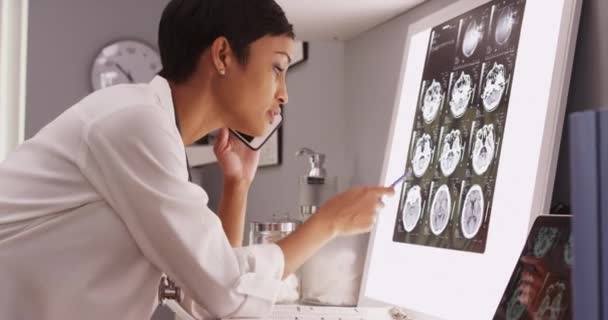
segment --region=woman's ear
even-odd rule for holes
[[[212,43],[211,50],[211,56],[213,64],[217,72],[221,76],[226,75],[231,66],[232,62],[233,52],[229,42],[227,38],[223,37],[219,37]]]

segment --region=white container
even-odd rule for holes
[[[353,236],[337,238],[329,243],[319,251],[301,267],[302,296],[301,302],[305,304],[341,306],[356,306],[362,279],[367,245],[368,235]]]
[[[284,220],[278,220],[271,222],[254,222],[250,223],[250,232],[249,245],[275,243],[294,231],[300,223],[299,221],[295,220],[286,219]],[[301,292],[300,287],[300,277],[297,271],[283,280],[283,285],[279,293],[276,303],[279,304],[290,304],[297,303],[300,299]]]

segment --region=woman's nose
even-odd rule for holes
[[[277,93],[277,99],[279,102],[279,104],[287,104],[288,102],[288,97],[287,88],[285,84],[283,84],[279,89]]]

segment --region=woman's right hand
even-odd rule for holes
[[[369,232],[373,227],[377,218],[377,214],[380,209],[384,207],[383,196],[392,196],[395,192],[394,188],[388,187],[356,187],[337,195],[326,202],[322,206],[315,215],[333,229],[334,236],[343,236],[354,235]]]

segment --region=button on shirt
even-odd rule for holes
[[[217,317],[234,316],[263,316],[269,313],[280,288],[284,265],[282,250],[274,244],[232,249],[223,231],[220,220],[207,206],[208,196],[202,188],[188,181],[184,146],[176,126],[170,88],[166,80],[157,76],[149,84],[119,85],[95,92],[74,105],[45,127],[35,136],[18,147],[0,166],[0,307],[2,319],[47,319],[51,320],[82,319],[149,319],[157,303],[157,289],[162,272],[168,274],[186,294],[183,305],[192,315],[201,316],[207,313]]]

